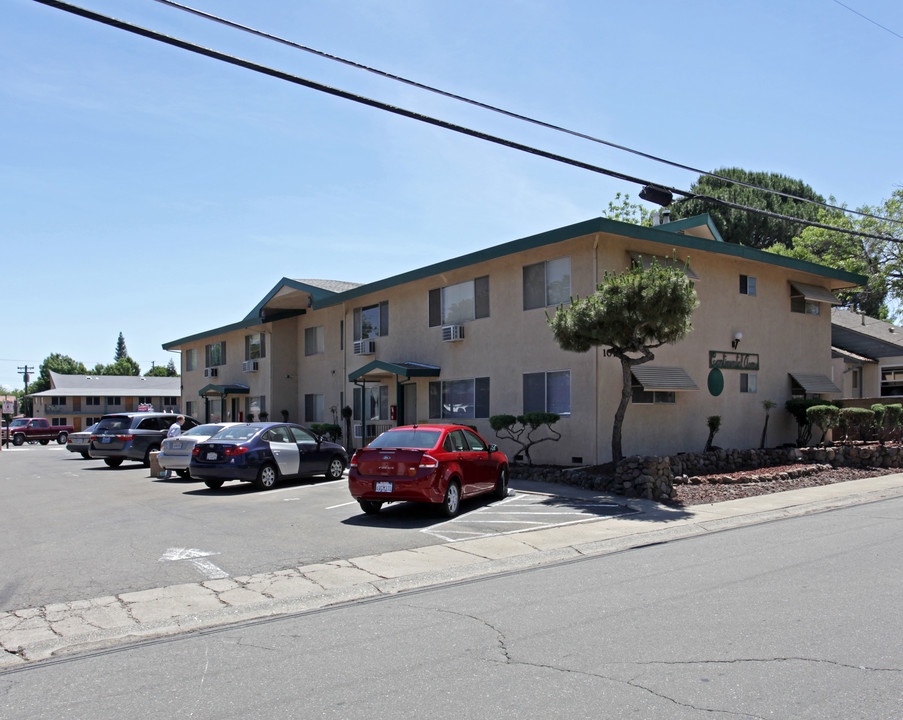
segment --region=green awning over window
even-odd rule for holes
[[[698,387],[683,368],[675,367],[638,365],[633,367],[631,371],[634,377],[646,391],[664,391],[668,392],[681,391],[697,391]]]
[[[788,374],[796,383],[802,387],[807,394],[839,394],[842,392],[826,375],[807,373],[792,372]]]

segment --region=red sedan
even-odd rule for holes
[[[498,498],[506,498],[508,491],[508,458],[495,445],[489,444],[470,428],[458,425],[415,425],[394,428],[382,434],[366,447],[355,452],[350,462],[349,477],[349,490],[366,514],[376,514],[385,502],[410,501],[440,504],[442,512],[450,518],[459,512],[461,499],[492,492]]]

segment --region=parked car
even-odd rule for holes
[[[393,428],[383,433],[364,448],[355,452],[351,460],[348,479],[350,492],[366,514],[376,514],[385,502],[408,501],[436,503],[447,517],[453,517],[459,512],[461,499],[493,492],[497,498],[505,498],[508,492],[509,463],[506,455],[494,445],[488,443],[470,428],[458,425],[416,425]]]
[[[20,446],[27,442],[39,442],[43,445],[47,445],[51,440],[55,440],[60,444],[65,444],[70,433],[74,432],[74,427],[69,425],[53,425],[45,418],[18,418],[11,421],[7,432],[11,434],[11,438],[14,445]]]
[[[68,441],[67,448],[70,452],[81,454],[84,459],[90,458],[88,450],[92,433],[95,431],[99,423],[95,423],[81,431],[70,433]]]
[[[148,412],[125,412],[103,415],[91,437],[88,451],[91,458],[102,459],[110,467],[118,467],[126,459],[141,461],[148,468],[150,464],[150,452],[158,451],[169,429],[178,416],[174,413]],[[197,420],[188,416],[184,416],[183,432],[199,424]]]
[[[305,427],[289,423],[256,422],[237,425],[225,428],[211,438],[195,445],[189,467],[191,478],[203,480],[210,489],[219,489],[225,481],[236,480],[254,483],[258,489],[268,489],[281,479],[325,474],[328,479],[339,480],[348,464],[348,455],[342,446],[324,439]]]
[[[198,425],[186,431],[175,437],[163,439],[157,460],[162,470],[175,471],[183,479],[189,479],[189,465],[195,445],[212,437],[225,427],[231,426],[236,423],[210,423]]]

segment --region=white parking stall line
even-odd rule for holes
[[[330,510],[357,504],[357,501],[352,501],[350,502],[343,503],[336,505],[330,506],[325,508],[325,510]]]

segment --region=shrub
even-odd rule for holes
[[[319,436],[326,437],[333,442],[337,442],[342,434],[342,430],[341,426],[337,424],[318,423],[314,423],[309,426],[311,430]]]
[[[862,436],[864,430],[867,430],[873,423],[875,413],[870,409],[864,408],[852,407],[840,409],[839,418],[839,426],[843,433],[844,441],[847,441],[851,432],[855,432]]]
[[[877,403],[870,406],[874,414],[873,427],[875,435],[879,443],[884,444],[886,433],[885,421],[887,414],[887,407],[883,404]]]
[[[901,425],[903,425],[903,404],[890,404],[886,405],[885,425],[888,430],[888,436],[899,440],[901,432]]]
[[[808,423],[818,426],[822,431],[822,436],[819,444],[824,443],[827,432],[838,426],[839,421],[840,409],[833,405],[817,405],[808,408],[806,414]]]
[[[721,417],[716,415],[707,417],[707,425],[709,430],[709,434],[705,445],[704,452],[709,452],[712,448],[712,444],[716,433],[720,430],[721,422]]]
[[[820,399],[798,398],[792,398],[785,403],[785,409],[793,416],[797,423],[798,429],[797,446],[802,447],[807,446],[811,439],[811,434],[812,426],[806,414],[808,409],[815,406],[829,404]]]

